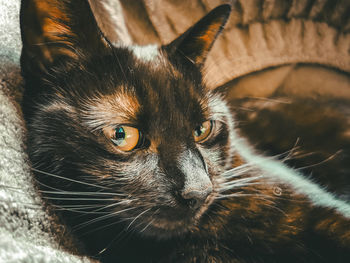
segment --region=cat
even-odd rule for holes
[[[20,19],[23,45],[21,64],[25,85],[23,100],[23,111],[27,126],[27,148],[38,190],[43,198],[54,210],[83,247],[80,254],[105,262],[350,262],[350,204],[340,200],[273,157],[264,157],[254,150],[235,128],[234,116],[225,100],[224,89],[209,90],[203,81],[201,70],[209,51],[222,30],[231,12],[231,5],[219,5],[172,42],[162,46],[125,46],[111,43],[98,27],[88,2],[84,0],[22,0]]]

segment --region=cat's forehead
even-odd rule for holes
[[[129,55],[133,57],[125,63],[121,62],[122,64],[121,72],[113,79],[119,79],[120,81],[106,83],[106,93],[102,92],[98,93],[87,101],[85,107],[89,126],[96,129],[103,126],[111,126],[121,124],[125,124],[142,125],[159,127],[162,126],[182,126],[187,122],[201,121],[205,119],[207,106],[206,97],[202,89],[201,84],[186,76],[177,68],[172,65],[156,46],[152,46],[140,47],[135,46],[127,48]]]
[[[120,66],[124,67],[128,66],[135,67],[135,64],[145,64],[149,68],[163,67],[162,68],[171,66],[168,61],[165,55],[162,51],[161,47],[155,44],[151,44],[140,46],[142,45],[126,45],[123,43],[116,43],[112,46],[117,50],[123,52],[127,52],[131,59],[126,63]],[[128,63],[134,64],[129,66]]]
[[[156,65],[161,61],[163,60],[164,62],[163,56],[160,51],[159,46],[155,45],[156,44],[151,44],[143,46],[135,45],[131,45],[125,46],[121,44],[117,44],[116,47],[123,47],[131,51],[133,56],[138,60],[144,62],[150,62]]]
[[[97,98],[88,101],[85,107],[89,122],[92,128],[96,128],[106,126],[112,126],[120,124],[144,125],[157,127],[166,126],[181,126],[188,122],[200,122],[206,119],[207,111],[207,102],[205,97],[201,97],[192,91],[186,94],[186,90],[176,91],[176,87],[170,87],[171,83],[168,86],[164,85],[157,86],[147,85],[136,87],[130,87],[120,86],[116,88],[115,92],[107,95],[102,95]]]

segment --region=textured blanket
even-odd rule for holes
[[[49,213],[44,206],[42,201],[34,188],[29,165],[25,151],[25,147],[23,143],[25,134],[25,126],[21,114],[20,104],[22,87],[22,80],[20,74],[19,60],[21,49],[21,44],[19,26],[19,9],[20,1],[14,1],[0,0],[0,129],[0,262],[91,262],[86,258],[80,258],[71,253],[76,250],[71,245],[71,238],[57,222],[56,218]]]
[[[233,4],[234,10],[224,34],[215,45],[206,64],[206,80],[211,87],[229,83],[234,78],[268,67],[294,63],[316,63],[334,68],[346,73],[350,73],[350,17],[349,13],[350,1],[321,0],[317,1],[305,0],[286,1],[282,0],[240,0]],[[22,87],[19,62],[21,47],[19,24],[19,10],[20,0],[0,0],[0,262],[89,262],[89,259],[77,256],[72,237],[51,213],[47,209],[35,188],[25,150],[25,125],[22,118],[20,106]],[[99,23],[104,32],[115,42],[144,44],[153,43],[166,43],[183,31],[208,11],[219,4],[227,1],[214,0],[178,1],[167,0],[159,1],[146,0],[142,1],[114,0],[95,1],[90,0]],[[288,66],[279,68],[275,74],[257,76],[244,85],[250,88],[258,83],[265,84],[254,92],[246,91],[250,95],[268,95],[274,91],[292,68]],[[342,93],[350,97],[349,78],[336,76],[328,72],[324,78],[331,76]],[[307,74],[317,81],[318,75]]]

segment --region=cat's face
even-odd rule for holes
[[[27,7],[35,9],[42,29],[50,26],[50,31],[35,35],[27,33],[26,16],[26,4],[22,9],[22,35],[24,43],[22,64],[27,83],[25,99],[25,112],[28,123],[28,143],[29,153],[39,181],[45,185],[44,190],[60,189],[68,193],[83,193],[96,193],[81,202],[87,207],[91,206],[93,212],[106,212],[108,219],[126,221],[128,226],[146,234],[161,236],[169,236],[192,230],[215,198],[221,174],[232,165],[232,151],[230,144],[231,123],[228,110],[219,93],[207,90],[202,82],[200,68],[208,51],[229,14],[230,6],[221,6],[172,43],[162,47],[117,47],[112,45],[99,33],[92,16],[86,19],[90,32],[78,32],[80,18],[68,18],[64,12],[74,12],[77,2],[90,13],[85,1],[67,1],[63,4],[52,6],[44,1],[27,1]],[[35,46],[37,40],[49,42],[50,37],[60,45],[47,44],[45,48]],[[75,205],[74,200],[70,203],[61,199],[56,204],[64,207]],[[44,12],[56,18],[47,21],[39,19]],[[47,173],[64,177],[70,180],[51,176]],[[59,39],[57,32],[63,32],[64,36]],[[57,15],[61,21],[57,25]],[[35,61],[32,57],[41,58]]]

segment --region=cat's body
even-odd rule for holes
[[[21,62],[26,84],[23,107],[28,127],[28,150],[40,191],[58,212],[64,222],[85,246],[85,253],[109,262],[348,262],[350,257],[350,205],[338,199],[274,159],[259,156],[237,135],[229,108],[218,90],[210,91],[203,84],[200,70],[207,54],[226,21],[230,11],[228,4],[218,7],[172,43],[159,48],[115,47],[100,33],[87,2],[83,0],[23,0],[21,12],[22,37],[24,45]]]

